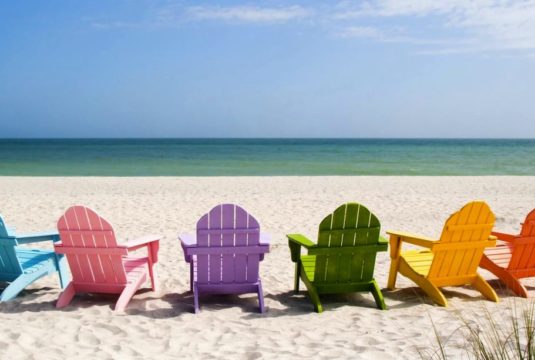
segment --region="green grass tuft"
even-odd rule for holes
[[[515,301],[505,313],[491,313],[486,306],[482,306],[482,312],[477,314],[475,319],[470,320],[459,315],[460,326],[456,331],[461,331],[464,336],[464,349],[467,353],[468,359],[483,360],[535,360],[535,303],[524,304],[519,308]],[[451,335],[446,339],[440,337],[436,327],[431,318],[437,345],[434,349],[418,350],[421,359],[435,359],[439,360],[454,359],[448,355],[448,342]]]

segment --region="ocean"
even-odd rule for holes
[[[330,175],[535,175],[535,139],[514,140],[510,139],[0,139],[0,176],[227,176]]]

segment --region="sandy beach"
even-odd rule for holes
[[[315,314],[305,291],[295,296],[292,291],[294,265],[291,261],[285,233],[302,232],[315,241],[318,223],[339,205],[346,202],[358,202],[368,207],[381,220],[383,237],[386,230],[406,230],[437,238],[447,217],[467,202],[476,199],[486,200],[496,215],[496,229],[506,232],[517,232],[521,221],[535,205],[535,177],[250,177],[58,178],[0,177],[0,211],[8,226],[16,227],[20,233],[55,229],[56,221],[68,207],[76,204],[89,206],[113,224],[118,238],[124,241],[148,234],[161,234],[159,270],[160,293],[143,290],[132,299],[125,313],[113,313],[114,296],[86,295],[75,298],[69,307],[58,311],[54,306],[60,290],[56,276],[43,278],[28,288],[14,301],[0,304],[0,359],[47,359],[70,358],[124,359],[157,358],[230,358],[237,359],[314,357],[320,358],[386,359],[419,358],[417,349],[436,346],[430,318],[444,337],[458,329],[457,314],[467,318],[478,315],[485,307],[493,312],[505,313],[515,298],[512,292],[504,288],[486,271],[480,271],[496,290],[502,301],[496,304],[485,300],[479,293],[468,287],[445,289],[451,307],[443,308],[434,305],[415,284],[403,277],[399,278],[396,291],[384,291],[388,311],[377,310],[371,294],[357,294],[322,297],[325,313]],[[240,204],[260,221],[261,230],[271,234],[271,250],[261,265],[267,313],[257,313],[257,300],[255,295],[202,297],[200,314],[195,315],[188,283],[189,275],[177,237],[178,233],[193,232],[197,219],[215,205],[227,202]],[[386,251],[378,256],[375,276],[381,288],[385,289],[390,260]],[[451,338],[452,346],[463,341],[459,334]],[[535,285],[535,281],[527,279],[526,284]]]

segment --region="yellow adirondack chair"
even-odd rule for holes
[[[402,232],[386,231],[390,236],[390,249],[391,265],[387,288],[391,290],[395,288],[396,277],[398,272],[413,281],[437,303],[442,306],[447,306],[447,301],[439,288],[447,286],[461,286],[470,284],[488,299],[496,302],[499,300],[495,292],[485,280],[476,272],[485,248],[495,246],[496,238],[491,233],[496,218],[487,204],[481,201],[475,201],[467,204],[461,209],[449,217],[438,241],[421,236]],[[428,248],[424,250],[415,250],[401,251],[402,242]]]

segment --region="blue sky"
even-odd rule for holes
[[[0,2],[0,137],[535,137],[535,1],[479,0],[279,1],[159,1],[155,0],[49,1],[7,0]]]

